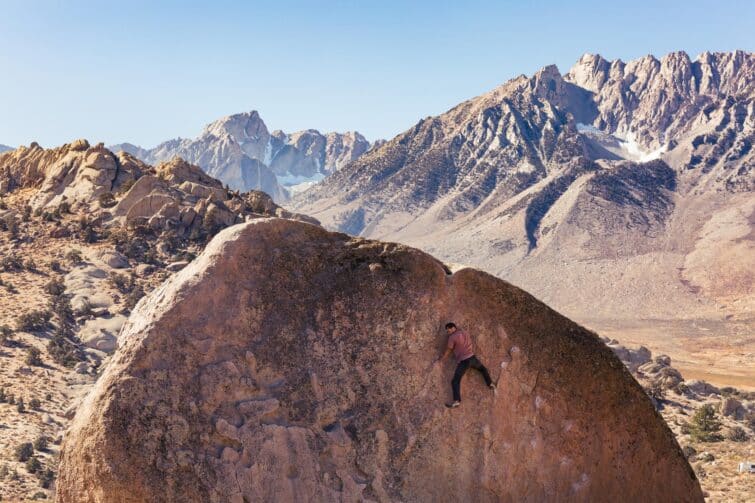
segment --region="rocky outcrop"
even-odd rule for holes
[[[644,500],[703,501],[700,487],[673,437],[631,375],[597,337],[510,284],[473,269],[451,271],[432,257],[407,247],[329,233],[319,227],[281,219],[263,219],[228,228],[217,235],[200,256],[138,304],[121,333],[118,351],[77,414],[63,444],[56,489],[58,501],[441,501]],[[463,383],[463,407],[451,411],[441,405],[448,397],[451,366],[429,365],[444,347],[443,324],[451,318],[474,333],[478,352],[499,381],[495,395],[470,374]]]
[[[158,232],[171,231],[182,237],[200,234],[212,234],[222,228],[262,215],[298,219],[317,224],[315,219],[290,212],[276,205],[267,194],[256,191],[241,193],[227,190],[220,181],[208,175],[198,167],[178,158],[151,167],[125,152],[114,154],[101,144],[93,147],[85,140],[78,140],[55,149],[43,149],[34,143],[28,148],[23,147],[0,156],[0,193],[22,188],[37,188],[29,203],[33,212],[82,212],[92,219],[108,225],[115,223],[133,227],[144,226]]]
[[[210,175],[217,178],[234,189],[245,190],[256,189],[268,193],[277,201],[287,200],[291,192],[296,191],[327,176],[363,154],[370,148],[369,142],[357,132],[323,134],[313,129],[287,134],[278,130],[271,133],[257,112],[253,111],[222,118],[208,125],[197,139],[176,139],[165,142],[152,149],[146,149],[127,143],[114,146],[113,150],[124,150],[149,163],[155,164],[178,156],[198,165]]]

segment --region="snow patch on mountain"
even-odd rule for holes
[[[623,159],[642,162],[648,162],[660,158],[667,150],[669,146],[665,144],[654,150],[650,151],[645,149],[638,143],[634,132],[629,132],[625,137],[609,134],[590,124],[577,123],[576,128],[579,133],[584,135],[595,141],[607,150]]]

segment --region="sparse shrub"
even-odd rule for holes
[[[61,266],[59,261],[54,259],[50,261],[50,267],[51,271],[59,273],[62,272]]]
[[[31,219],[32,212],[32,208],[29,204],[25,204],[23,208],[22,217],[22,221],[25,222],[29,222]]]
[[[745,423],[751,430],[755,431],[755,411],[748,411],[745,415],[744,419]]]
[[[0,468],[0,480],[4,480],[9,475],[10,471],[7,464],[3,464]]]
[[[32,457],[34,451],[32,443],[26,442],[18,445],[15,450],[15,457],[17,461],[21,462],[25,462]]]
[[[11,345],[13,341],[13,337],[14,331],[7,325],[0,325],[0,345]]]
[[[73,265],[78,265],[83,261],[83,257],[81,251],[77,249],[71,249],[66,255],[66,259]]]
[[[49,401],[48,402],[52,399],[52,394],[48,392],[49,393],[46,393],[45,397],[45,401]]]
[[[65,295],[59,295],[61,296],[52,297],[49,302],[50,311],[54,314],[59,324],[69,323],[73,318],[73,312],[69,297]]]
[[[43,492],[41,491],[39,491],[33,494],[31,498],[33,500],[42,500],[47,499],[47,495]]]
[[[745,442],[749,440],[749,437],[744,429],[738,426],[736,426],[729,429],[727,433],[727,439],[737,442]]]
[[[7,396],[5,390],[5,388],[0,388],[0,403],[4,403],[6,402],[8,397]]]
[[[33,445],[35,450],[38,451],[46,451],[48,446],[48,439],[46,436],[40,435],[35,441]]]
[[[665,391],[660,383],[655,381],[645,388],[644,389],[646,393],[655,403],[657,408],[662,408],[662,404],[665,399]]]
[[[110,282],[116,289],[122,293],[127,293],[131,292],[134,286],[134,282],[133,278],[124,274],[118,273],[111,273],[110,278]]]
[[[705,404],[696,411],[689,426],[690,435],[697,441],[706,442],[714,442],[722,440],[722,436],[718,433],[721,427],[721,425],[714,408],[712,404]]]
[[[55,211],[58,217],[59,217],[64,214],[70,213],[70,203],[67,201],[62,201],[57,207]]]
[[[25,404],[24,403],[23,398],[19,398],[16,404],[17,412],[22,414],[26,412]]]
[[[36,262],[32,259],[34,258],[29,257],[24,263],[24,268],[28,271],[32,272],[36,272],[37,270]]]
[[[36,457],[32,456],[32,457],[28,459],[25,466],[27,471],[30,473],[37,473],[42,467],[41,463],[40,462]]]
[[[206,235],[205,234],[201,228],[195,226],[190,233],[189,238],[190,241],[195,242],[202,242],[206,239]]]
[[[41,357],[41,353],[40,350],[33,346],[28,348],[25,360],[26,364],[34,366],[42,366],[43,364]]]
[[[11,254],[4,257],[0,261],[0,268],[8,272],[19,271],[23,269],[23,262],[21,258],[14,254]]]
[[[129,179],[122,183],[118,191],[119,194],[123,194],[129,191],[131,187],[135,184],[135,180],[131,179]]]
[[[150,254],[150,244],[142,237],[134,236],[126,242],[121,245],[116,246],[116,250],[122,253],[127,257],[136,261],[144,263],[154,263],[155,254],[153,250]]]
[[[7,204],[4,199],[0,199],[0,210],[7,210],[8,208]]]
[[[37,475],[40,482],[40,486],[45,489],[48,489],[51,485],[54,479],[54,473],[51,469],[47,468],[48,469],[40,470]]]
[[[18,235],[19,231],[19,224],[14,213],[8,213],[2,220],[3,224],[2,225],[3,230],[9,233],[11,239],[15,239]]]
[[[16,320],[17,330],[30,332],[43,330],[47,327],[52,314],[49,310],[34,310],[23,314]]]
[[[93,224],[85,215],[80,217],[78,222],[79,226],[79,230],[77,235],[80,239],[86,243],[93,243],[97,241],[97,233]]]
[[[132,291],[127,294],[125,301],[125,306],[128,310],[132,310],[138,302],[145,294],[141,286],[137,285],[132,289]]]
[[[170,254],[175,254],[180,248],[182,243],[181,239],[175,231],[171,230],[163,232],[160,236],[160,241],[163,245],[166,251]]]
[[[54,278],[47,283],[44,288],[46,293],[52,296],[59,296],[64,294],[65,290],[65,286],[62,280],[58,278]]]
[[[7,281],[4,281],[3,283],[8,292],[12,294],[18,293],[17,290],[13,284]]]
[[[49,356],[57,363],[70,368],[78,362],[83,360],[85,356],[74,340],[74,337],[69,328],[61,324],[55,331],[48,344],[47,348]]]
[[[32,398],[29,402],[29,405],[32,410],[39,411],[41,410],[41,404],[40,400],[36,398]]]
[[[111,242],[117,246],[124,245],[129,242],[129,236],[128,232],[125,228],[119,227],[111,228],[108,234],[108,238]]]
[[[15,404],[15,398],[14,394],[10,393],[9,392],[7,400],[8,404],[13,405]]]

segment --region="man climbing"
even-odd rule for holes
[[[457,365],[451,382],[453,395],[453,402],[445,404],[448,408],[455,408],[460,406],[461,399],[460,392],[460,385],[462,377],[470,367],[479,371],[482,375],[486,384],[490,389],[495,390],[495,385],[492,380],[487,369],[474,354],[471,337],[465,331],[459,330],[453,322],[448,322],[445,327],[448,338],[447,347],[443,354],[436,360],[436,364],[442,362],[453,351]]]

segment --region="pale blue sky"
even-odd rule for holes
[[[120,1],[4,0],[0,2],[0,143],[15,145],[36,141],[50,147],[81,137],[108,143],[128,141],[148,147],[175,136],[192,137],[207,123],[225,114],[258,109],[269,128],[290,131],[311,127],[323,131],[357,129],[371,139],[392,137],[425,116],[439,114],[459,102],[484,92],[521,73],[529,74],[553,62],[564,72],[586,51],[626,60],[650,53],[660,56],[672,50],[685,50],[694,58],[699,52],[754,48],[755,1],[497,1],[346,1],[330,2],[270,0],[264,2]]]

